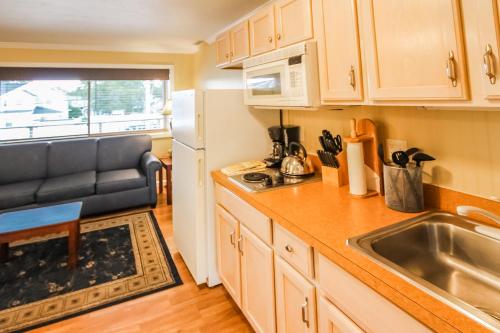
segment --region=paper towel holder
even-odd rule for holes
[[[353,195],[354,197],[365,198],[377,195],[384,195],[383,174],[382,164],[378,157],[377,150],[378,144],[379,142],[375,123],[369,119],[359,119],[361,120],[351,119],[351,125],[350,136],[343,139],[347,144],[352,143],[363,143],[363,152],[365,164],[365,169],[369,169],[372,174],[367,176],[368,192],[364,195]]]

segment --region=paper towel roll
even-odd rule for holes
[[[362,196],[367,194],[367,185],[366,180],[364,160],[363,147],[363,143],[348,143],[347,148],[347,156],[349,177],[350,193],[354,195]]]

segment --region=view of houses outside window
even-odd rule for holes
[[[149,80],[89,81],[67,80],[37,80],[35,81],[0,81],[0,141],[17,140],[93,134],[138,131],[159,130],[165,128],[163,112],[169,81]]]

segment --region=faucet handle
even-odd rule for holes
[[[479,214],[488,218],[495,222],[495,223],[500,224],[500,216],[497,215],[491,212],[481,208],[473,206],[467,206],[463,205],[465,206],[457,206],[456,210],[458,215],[463,216],[468,216],[472,213],[474,213]]]

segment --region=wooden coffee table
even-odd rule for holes
[[[159,173],[160,187],[159,192],[162,193],[163,191],[163,169],[167,170],[166,171],[166,181],[167,201],[167,205],[171,205],[172,203],[172,160],[169,156],[164,158],[159,159],[162,165],[162,168]]]
[[[73,268],[77,267],[80,236],[80,218],[82,202],[71,203],[5,213],[0,215],[0,261],[4,261],[8,260],[9,254],[9,243],[22,240],[68,231],[68,267]]]

